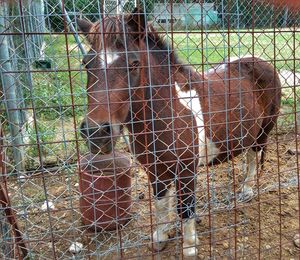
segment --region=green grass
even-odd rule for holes
[[[294,68],[294,58],[297,58],[297,53],[300,53],[300,31],[293,36],[293,33],[284,31],[273,33],[272,31],[268,30],[263,33],[254,33],[253,35],[248,31],[243,30],[243,31],[238,32],[231,31],[230,34],[226,33],[207,33],[202,35],[201,33],[179,34],[174,34],[175,49],[177,49],[179,56],[184,60],[191,64],[195,64],[197,67],[200,64],[205,64],[205,70],[212,66],[210,64],[218,63],[228,57],[241,57],[247,55],[252,55],[263,58],[274,63],[276,59],[275,65],[278,70],[282,69],[293,70]],[[298,59],[295,65],[295,69],[300,72],[300,64]]]
[[[45,39],[47,43],[46,54],[47,59],[51,59],[53,72],[38,72],[32,74],[33,80],[33,92],[25,91],[26,102],[29,107],[33,101],[35,107],[38,123],[38,128],[43,130],[40,136],[44,142],[42,152],[44,157],[51,156],[57,157],[61,156],[70,158],[76,156],[76,142],[68,142],[68,140],[74,140],[75,133],[72,118],[74,115],[77,126],[86,112],[86,72],[82,70],[81,61],[82,57],[72,36],[68,36],[67,39],[63,36],[47,36]],[[292,32],[284,31],[274,33],[268,29],[265,33],[258,33],[252,34],[247,31],[231,31],[231,34],[223,33],[208,33],[194,32],[181,34],[175,32],[173,35],[173,41],[175,50],[183,62],[193,65],[200,71],[205,70],[209,68],[216,63],[223,61],[230,53],[230,57],[240,57],[246,55],[252,55],[263,58],[272,62],[276,66],[277,70],[294,70],[300,72],[300,64],[299,60],[293,61],[296,56],[300,54],[300,32],[296,33],[295,38]],[[284,105],[292,108],[294,101],[291,95],[282,101]],[[30,158],[36,157],[36,152],[29,148]],[[42,134],[47,132],[51,129],[51,138],[46,137]],[[52,140],[48,140],[52,138],[60,144],[46,144]],[[163,35],[169,42],[172,40],[171,35]],[[84,143],[80,143],[80,149],[85,150]],[[56,132],[56,137],[53,136],[53,132]],[[298,89],[297,93],[300,97],[300,92]],[[67,57],[67,45],[69,54]],[[60,161],[61,157],[56,159]]]

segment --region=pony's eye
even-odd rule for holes
[[[124,45],[122,41],[118,40],[117,40],[115,44],[116,48],[119,49],[124,48]]]
[[[86,56],[85,56],[82,61],[82,65],[87,68],[90,67],[88,65],[90,64],[91,60],[91,58]]]
[[[134,61],[130,63],[129,69],[131,72],[136,70],[140,65],[140,62],[138,60],[134,60]]]

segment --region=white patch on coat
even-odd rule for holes
[[[111,64],[119,58],[119,55],[117,53],[113,52],[108,49],[107,51],[100,51],[100,56],[102,68],[104,68],[107,66],[105,65],[109,65]]]
[[[227,65],[226,63],[221,63],[223,64],[216,65],[216,66],[211,68],[207,70],[205,74],[210,74],[212,73],[224,71],[226,69]]]
[[[192,112],[196,120],[198,132],[199,148],[199,165],[205,165],[212,161],[218,154],[219,150],[214,143],[210,139],[206,137],[205,132],[204,126],[204,122],[202,110],[199,98],[196,91],[192,89],[186,92],[182,91],[179,86],[177,82],[175,82],[175,85],[178,96],[180,103]],[[205,159],[207,154],[207,160]]]
[[[221,63],[209,69],[205,72],[206,75],[209,74],[217,72],[220,73],[226,70],[228,63],[231,62],[237,61],[237,60],[245,58],[253,58],[253,56],[249,55],[244,55],[246,56],[238,57],[231,57],[228,59],[227,57],[224,61],[224,63]]]

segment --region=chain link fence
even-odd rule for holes
[[[119,17],[125,27],[125,15],[139,5],[146,15],[149,26],[165,42],[170,53],[175,52],[184,67],[192,66],[198,75],[207,75],[213,67],[216,72],[223,63],[245,57],[258,57],[272,64],[278,72],[281,84],[282,96],[279,117],[269,137],[264,168],[257,171],[251,200],[247,202],[235,195],[242,190],[248,165],[245,156],[241,155],[228,162],[198,167],[195,204],[197,235],[200,241],[197,257],[201,259],[221,259],[225,258],[246,259],[256,258],[269,259],[293,259],[299,256],[299,177],[299,147],[300,43],[300,11],[284,6],[275,6],[266,2],[237,0],[179,1],[124,1],[22,0],[18,1],[0,1],[0,78],[1,112],[0,116],[3,133],[1,149],[5,156],[1,157],[1,189],[6,196],[0,197],[0,259],[23,259],[26,255],[31,259],[172,259],[183,258],[183,243],[182,220],[176,213],[175,201],[165,208],[164,215],[170,215],[172,220],[168,228],[168,244],[164,250],[154,250],[152,233],[165,219],[158,219],[155,197],[151,188],[156,184],[147,178],[146,167],[138,158],[148,158],[147,150],[141,152],[131,137],[132,129],[138,127],[132,122],[121,125],[123,132],[113,145],[115,151],[109,156],[88,154],[92,146],[81,137],[81,123],[91,114],[89,89],[95,87],[99,81],[112,80],[107,75],[91,85],[87,75],[89,60],[80,47],[90,54],[90,44],[87,37],[102,37],[105,18]],[[79,19],[103,23],[103,28],[91,35],[84,35],[77,24]],[[143,122],[144,126],[161,118],[154,114]],[[113,176],[106,186],[100,176]],[[169,196],[174,199],[177,191],[172,187]],[[153,149],[151,157],[164,152]],[[148,46],[146,52],[150,58],[153,49]],[[242,82],[243,76],[239,73],[233,76]],[[129,55],[131,46],[127,46],[124,51]],[[114,135],[112,129],[109,136],[113,141]],[[149,104],[155,94],[148,96]],[[114,57],[108,56],[104,60],[108,61]],[[170,60],[167,68],[172,69]],[[133,68],[127,67],[127,74]],[[231,138],[227,132],[226,141]]]

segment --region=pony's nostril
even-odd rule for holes
[[[110,135],[111,133],[111,127],[109,123],[106,123],[102,125],[101,128],[103,132],[107,135]]]
[[[111,135],[111,125],[108,123],[104,123],[100,125],[95,126],[91,126],[86,123],[86,121],[82,121],[80,127],[80,133],[83,138],[101,138],[106,137]]]

